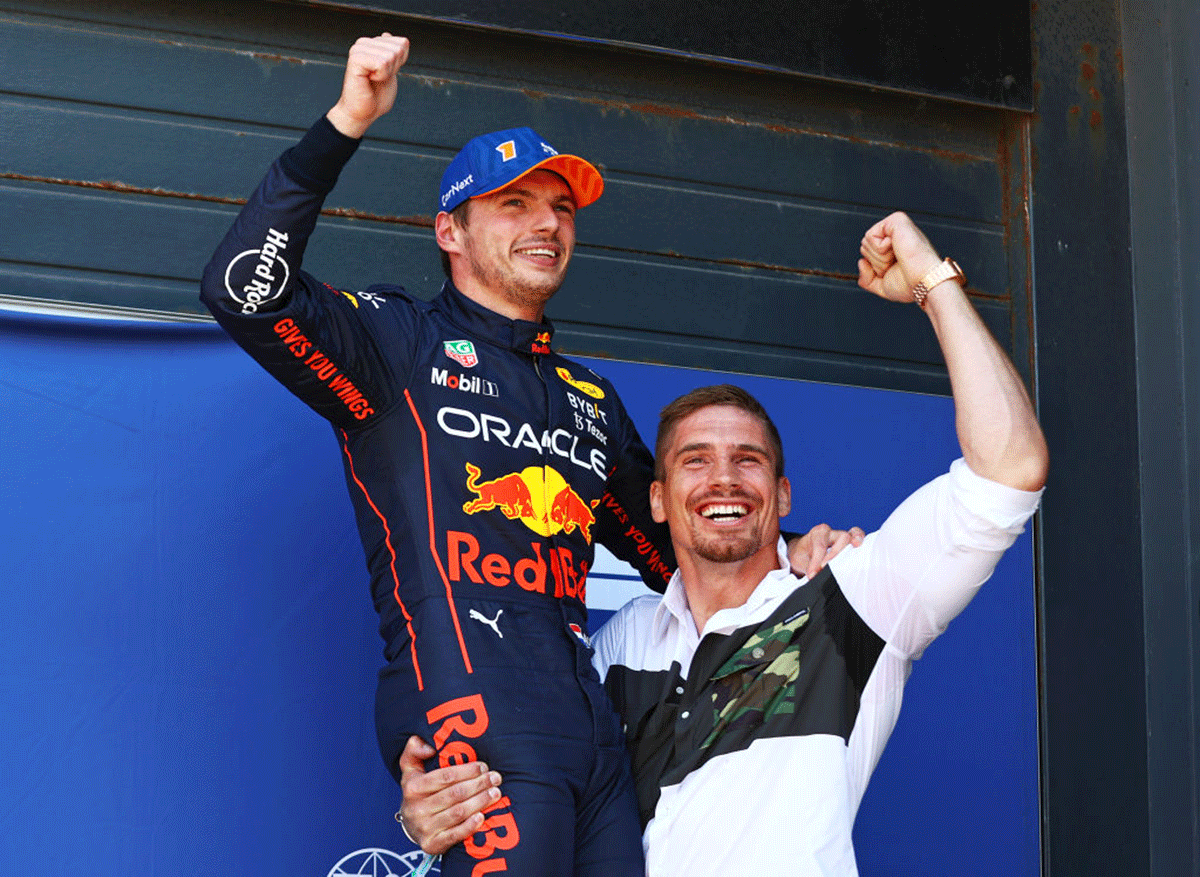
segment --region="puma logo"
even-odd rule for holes
[[[503,609],[497,611],[496,617],[493,620],[488,618],[474,608],[469,611],[469,617],[482,623],[492,628],[500,639],[504,637],[498,626],[499,617],[503,613]]]

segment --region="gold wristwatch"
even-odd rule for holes
[[[931,269],[913,286],[912,293],[915,301],[923,310],[930,290],[939,284],[947,280],[954,279],[965,288],[966,278],[959,265],[952,259],[947,257],[940,263]]]

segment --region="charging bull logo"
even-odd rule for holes
[[[531,490],[525,479],[529,477],[526,473],[538,473],[538,469],[532,467],[520,473],[511,473],[481,484],[477,481],[482,471],[471,463],[465,463],[468,475],[466,486],[477,498],[464,504],[463,509],[468,515],[499,508],[509,520],[521,519],[528,520],[535,517]]]
[[[586,503],[555,469],[548,466],[541,467],[533,466],[486,481],[480,481],[482,469],[466,462],[466,486],[474,498],[464,503],[463,511],[471,515],[486,511],[498,510],[510,520],[520,519],[530,530],[542,536],[563,532],[569,535],[578,530],[590,545],[592,539],[591,529],[596,520],[594,511],[600,500]]]
[[[586,504],[570,486],[566,486],[555,496],[550,508],[550,521],[569,535],[576,529],[580,530],[587,542],[591,542],[591,527],[595,522],[594,510],[600,499],[594,500],[590,505]]]

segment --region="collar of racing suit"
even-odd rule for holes
[[[546,317],[539,323],[521,320],[513,320],[482,306],[459,291],[450,280],[446,280],[440,294],[434,301],[434,305],[446,312],[455,323],[480,338],[521,353],[545,355],[551,353],[550,344],[554,331],[552,323]]]

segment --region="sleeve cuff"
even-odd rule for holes
[[[309,129],[299,143],[285,152],[280,160],[283,171],[292,179],[314,193],[324,195],[333,189],[344,166],[358,148],[361,140],[343,135],[323,115]]]
[[[964,505],[970,508],[972,512],[1002,528],[1019,532],[1024,523],[1037,509],[1044,488],[1036,491],[1024,491],[997,483],[975,473],[961,457],[952,463],[949,475],[957,493],[962,499]]]

